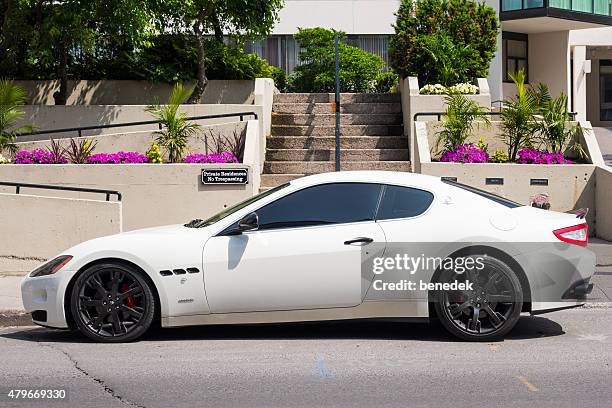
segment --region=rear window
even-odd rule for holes
[[[515,208],[523,206],[523,204],[518,203],[497,195],[477,188],[446,179],[442,179],[443,182],[481,196],[504,206],[508,208]]]

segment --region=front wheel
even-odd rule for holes
[[[100,342],[125,342],[135,340],[147,331],[153,320],[155,309],[155,298],[149,284],[135,268],[121,264],[108,263],[95,265],[87,269],[77,278],[71,294],[71,312],[80,332],[91,339]]]
[[[500,260],[486,256],[479,256],[483,259],[484,269],[477,271],[469,271],[459,275],[452,271],[446,271],[442,273],[438,281],[451,283],[455,281],[473,283],[471,290],[461,290],[437,291],[433,296],[435,310],[438,318],[447,331],[462,339],[472,341],[488,341],[501,338],[511,330],[519,320],[523,299],[521,284],[513,270]]]

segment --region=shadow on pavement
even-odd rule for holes
[[[153,327],[141,340],[159,342],[170,341],[203,340],[305,340],[340,339],[391,340],[453,342],[459,341],[447,333],[438,322],[424,323],[389,322],[373,320],[279,324],[241,325],[220,325],[162,329]],[[506,336],[505,341],[543,338],[565,334],[560,324],[546,318],[537,316],[523,316],[510,334]],[[0,335],[0,337],[26,341],[47,342],[69,342],[86,343],[90,341],[77,332],[72,331],[30,327],[30,328],[17,328],[11,332]]]

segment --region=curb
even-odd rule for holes
[[[32,322],[30,314],[23,311],[0,311],[0,327],[15,327],[30,326],[34,326],[34,323]]]

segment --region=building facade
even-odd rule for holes
[[[612,126],[612,0],[486,0],[487,4],[496,9],[501,21],[501,29],[498,41],[498,50],[492,62],[488,79],[493,100],[500,100],[512,94],[514,89],[508,74],[524,67],[529,83],[546,82],[554,95],[564,91],[569,97],[572,110],[578,113],[578,118],[590,120],[597,126]],[[380,55],[387,63],[389,37],[394,31],[395,13],[399,6],[400,0],[285,0],[285,6],[280,13],[280,19],[270,37],[252,44],[250,50],[290,73],[298,63],[299,48],[292,36],[299,28],[322,27],[345,31],[350,43],[367,51]]]

